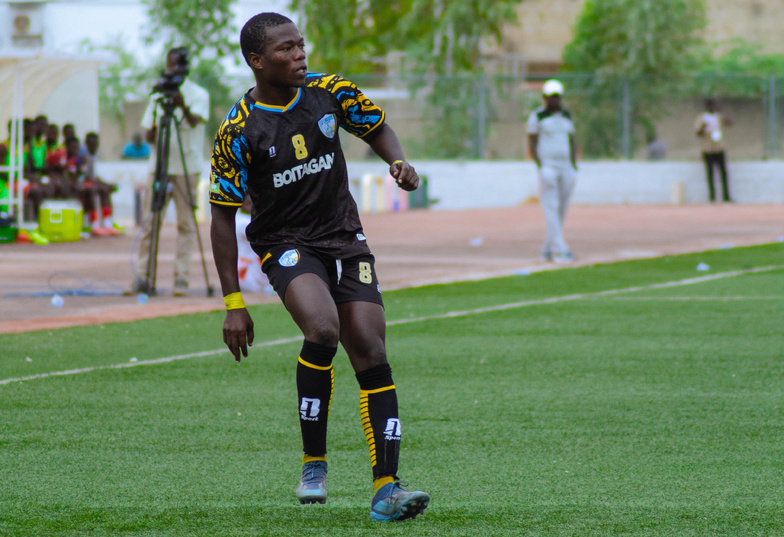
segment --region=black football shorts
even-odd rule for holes
[[[369,253],[342,260],[330,257],[315,250],[300,246],[282,245],[271,248],[260,255],[263,270],[276,292],[283,302],[287,287],[293,279],[302,274],[309,273],[317,275],[329,286],[330,292],[336,304],[358,301],[377,303],[383,307],[380,287],[374,267],[375,257]]]

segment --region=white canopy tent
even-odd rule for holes
[[[22,189],[18,186],[22,179],[22,120],[26,117],[34,117],[42,114],[47,116],[51,122],[61,126],[67,123],[73,124],[77,132],[83,134],[89,131],[97,131],[99,126],[99,97],[97,68],[99,64],[106,63],[106,59],[87,56],[59,56],[39,51],[30,53],[18,52],[6,54],[0,52],[0,141],[5,140],[5,127],[11,120],[10,143],[10,167],[0,161],[0,172],[8,172],[9,178],[8,196],[0,197],[0,206],[8,206],[9,213],[16,215],[19,227],[23,225]]]

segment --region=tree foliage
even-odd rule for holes
[[[232,19],[232,9],[237,0],[144,0],[148,10],[148,16],[151,22],[145,41],[152,43],[163,41],[165,50],[175,46],[185,46],[189,48],[190,64],[190,79],[207,89],[210,95],[210,103],[212,110],[227,111],[237,98],[234,89],[227,86],[224,75],[226,62],[235,63],[239,62],[239,31],[234,25]],[[207,127],[209,133],[216,130],[223,118],[219,115],[211,114]]]
[[[486,93],[475,91],[480,76],[483,46],[500,41],[502,28],[517,21],[515,6],[524,0],[292,0],[292,8],[305,16],[301,29],[308,43],[309,66],[317,70],[337,73],[347,76],[384,72],[386,58],[389,53],[400,52],[404,55],[404,77],[414,91],[427,86],[426,96],[433,123],[437,123],[439,135],[420,146],[429,157],[476,157],[481,149],[477,139],[486,133],[476,133],[476,118],[479,108],[487,112]],[[442,75],[438,77],[410,76],[412,75]]]
[[[587,143],[586,152],[594,156],[610,156],[618,153],[618,147],[606,141],[614,138],[602,132],[610,127],[617,130],[619,103],[627,95],[632,123],[646,127],[638,136],[649,134],[654,120],[663,113],[665,100],[679,89],[688,75],[698,67],[700,60],[705,58],[703,42],[697,33],[705,24],[704,0],[587,0],[575,26],[574,40],[563,50],[564,71],[595,74],[582,88],[582,128],[592,136],[581,136]]]
[[[238,30],[232,25],[232,8],[237,0],[145,0],[150,25],[144,29],[143,36],[145,44],[161,49],[162,55],[153,65],[142,62],[127,46],[122,36],[115,37],[107,44],[84,41],[82,49],[106,54],[114,58],[115,62],[102,66],[99,73],[101,111],[121,124],[124,114],[124,103],[146,98],[155,82],[159,79],[165,59],[162,52],[174,46],[187,46],[190,54],[190,78],[207,89],[210,95],[211,109],[227,111],[237,96],[232,88],[226,86],[224,73],[226,62],[239,62]],[[216,129],[223,117],[212,113],[208,123],[208,132]]]
[[[629,77],[646,76],[652,82],[667,83],[672,77],[681,75],[696,67],[697,53],[703,42],[696,32],[705,26],[704,0],[587,0],[576,25],[574,39],[565,49],[563,55],[565,69],[578,72],[595,72],[598,76],[611,77],[618,76]]]
[[[784,74],[784,54],[762,53],[762,45],[754,44],[742,39],[737,39],[719,45],[727,50],[711,61],[705,63],[696,81],[697,85],[703,93],[726,97],[736,97],[759,98],[769,90],[769,82],[771,76],[777,79],[777,95],[784,93],[784,86],[780,79]]]
[[[187,45],[193,56],[199,59],[215,59],[234,55],[239,49],[237,42],[238,31],[234,26],[232,20],[232,8],[237,0],[143,0],[147,7],[150,25],[147,29],[145,39],[148,44],[158,42],[163,38],[167,45]]]
[[[516,22],[515,6],[524,0],[291,0],[292,8],[303,14],[305,21],[301,28],[309,44],[311,61],[321,69],[333,72],[353,74],[371,73],[390,51],[405,51],[414,63],[412,67],[417,70],[451,75],[471,72],[478,67],[483,39],[500,39],[502,26]]]
[[[109,44],[99,44],[86,40],[81,43],[81,48],[87,52],[100,54],[112,58],[113,62],[102,64],[99,69],[99,93],[100,113],[110,118],[118,124],[122,124],[125,110],[124,102],[141,99],[148,93],[147,83],[156,75],[153,69],[140,64],[136,55],[125,46],[126,40],[120,35],[110,39]]]

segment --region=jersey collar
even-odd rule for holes
[[[266,104],[256,101],[254,101],[254,105],[257,107],[267,111],[280,113],[288,111],[292,108],[298,103],[301,98],[302,92],[302,88],[298,86],[297,92],[293,99],[285,106],[270,105]]]

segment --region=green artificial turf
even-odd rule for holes
[[[404,433],[400,472],[402,478],[433,496],[424,516],[398,524],[373,524],[369,518],[371,479],[367,448],[360,425],[357,384],[343,352],[336,359],[336,383],[329,429],[329,499],[326,505],[299,506],[294,497],[301,455],[294,374],[300,342],[264,343],[298,336],[299,332],[280,304],[252,307],[258,343],[239,367],[220,341],[223,312],[1,336],[0,380],[179,356],[181,360],[117,369],[102,369],[0,384],[0,535],[242,536],[259,535],[434,535],[627,536],[784,535],[784,390],[784,269],[779,268],[687,283],[689,279],[784,265],[783,244],[578,268],[386,293],[388,351],[397,387]]]

